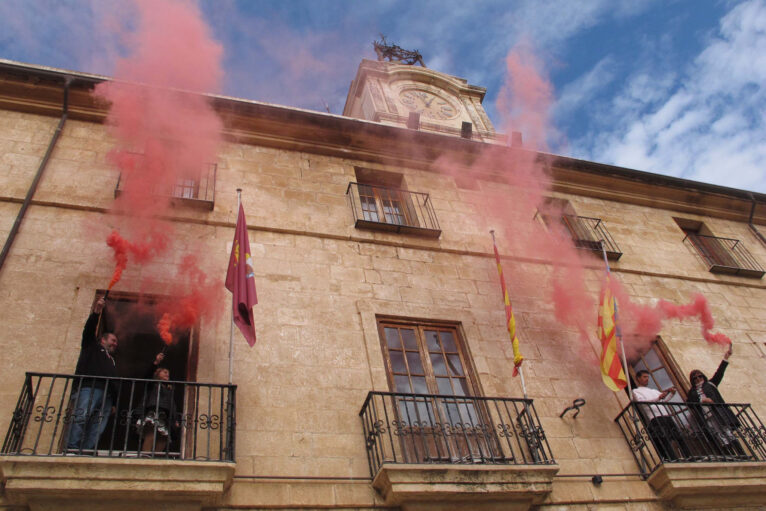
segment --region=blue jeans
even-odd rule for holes
[[[72,421],[69,432],[67,444],[67,450],[92,450],[96,448],[99,439],[106,427],[111,411],[112,405],[110,396],[105,395],[104,389],[88,386],[84,383],[82,388],[72,396]]]

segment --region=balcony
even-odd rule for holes
[[[710,272],[736,275],[757,278],[761,278],[766,272],[758,263],[739,240],[709,236],[688,232],[683,241],[688,246],[692,247],[706,265]]]
[[[158,498],[206,504],[217,502],[231,482],[234,470],[235,404],[235,386],[175,381],[159,384],[153,380],[72,376],[61,374],[27,373],[0,454],[0,470],[4,476],[6,495],[14,502],[27,505],[49,499],[73,498],[85,508],[91,506],[87,499],[80,502],[85,492],[89,499],[116,500],[132,497],[138,489],[150,489]],[[97,428],[99,415],[105,419],[103,434],[93,436],[95,445],[88,445],[88,427]],[[165,427],[150,427],[151,416]],[[88,420],[85,412],[90,408],[93,412]]]
[[[570,215],[562,215],[562,222],[571,235],[575,245],[577,248],[589,250],[600,253],[602,252],[602,242],[604,247],[608,259],[616,261],[621,257],[622,253],[601,219]]]
[[[679,403],[648,404],[631,402],[616,419],[642,474],[661,498],[679,507],[727,507],[766,501],[766,429],[749,404],[719,404]]]
[[[387,505],[396,505],[409,509],[441,503],[451,509],[472,509],[491,502],[515,503],[523,509],[542,501],[551,492],[553,476],[559,472],[531,399],[495,398],[378,392],[369,392],[360,413],[373,486],[385,497]]]
[[[362,184],[351,182],[347,189],[347,193],[353,214],[356,228],[370,229],[383,231],[417,235],[429,238],[439,238],[441,232],[432,203],[428,194],[381,186]]]
[[[155,187],[151,190],[151,194],[158,197],[170,198],[171,204],[183,204],[202,209],[213,210],[215,197],[215,187],[217,167],[217,163],[208,163],[198,176],[192,177],[178,177],[173,184],[167,187]],[[128,191],[121,172],[114,192],[115,198]]]

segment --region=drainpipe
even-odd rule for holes
[[[35,193],[41,178],[56,144],[68,116],[68,101],[69,89],[73,79],[71,76],[66,76],[64,80],[62,115],[60,120],[49,143],[48,147],[41,161],[38,169],[20,209],[6,241],[0,254],[0,272],[3,267],[8,254],[18,232],[22,221]]]
[[[757,204],[753,194],[749,193],[752,203],[751,210],[748,222],[749,227],[755,236],[766,246],[766,237],[757,229],[753,223],[753,219],[755,211],[756,205]]]

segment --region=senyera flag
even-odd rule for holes
[[[612,391],[618,391],[626,387],[627,381],[618,352],[617,305],[611,289],[610,275],[607,271],[601,291],[598,313],[598,321],[597,334],[602,346],[602,351],[600,363],[603,381]]]
[[[511,304],[507,290],[501,264],[498,250],[493,238],[494,253],[497,265],[506,314],[507,328],[511,340],[514,359],[514,367],[513,376],[517,376],[521,365],[524,359],[520,352],[518,339],[516,333],[515,319],[513,313]]]
[[[233,244],[225,284],[226,288],[232,292],[233,306],[233,320],[252,348],[256,341],[253,312],[252,308],[257,302],[253,265],[250,248],[243,206],[240,205]]]

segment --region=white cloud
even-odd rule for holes
[[[561,118],[569,116],[573,110],[588,102],[610,84],[614,78],[614,60],[610,55],[602,59],[589,71],[563,88],[557,99],[554,109],[556,117]]]
[[[575,143],[584,157],[630,167],[728,186],[766,192],[766,112],[766,0],[752,0],[736,5],[721,21],[719,31],[687,69],[661,73],[650,63],[645,68],[637,70],[611,104],[611,129],[605,132],[589,134]]]

